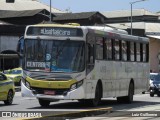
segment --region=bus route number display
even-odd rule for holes
[[[29,27],[27,31],[27,35],[39,35],[54,36],[69,36],[82,37],[83,35],[83,33],[81,29],[77,28],[71,28],[57,27]]]

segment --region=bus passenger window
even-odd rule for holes
[[[122,59],[123,61],[127,61],[127,42],[123,40],[122,41]]]
[[[140,43],[136,43],[136,47],[137,51],[136,49],[137,57],[137,61],[141,62],[140,61]]]
[[[92,34],[88,34],[87,37],[87,63],[89,64],[93,64],[95,59],[95,52],[94,54],[95,50],[95,44],[94,46],[95,42],[95,36]]]
[[[103,46],[104,48],[103,43],[103,38],[101,37],[96,37],[96,59],[102,60],[103,58],[103,54],[104,56],[103,51]]]
[[[146,46],[146,59],[145,59],[147,63],[149,60],[149,44],[144,45]]]
[[[127,41],[127,61],[130,61],[131,59],[131,54],[130,51],[131,53],[130,48],[130,41]]]
[[[131,61],[135,61],[135,57],[134,54],[135,56],[134,51],[134,42],[130,42],[130,57]]]
[[[143,62],[143,45],[144,44],[140,43],[140,61]]]
[[[111,39],[107,39],[105,43],[106,43],[106,58],[107,60],[111,60],[112,58],[112,50]]]
[[[134,43],[134,61],[137,61],[137,54],[136,50],[137,46],[136,48],[136,43]]]
[[[89,44],[90,43],[87,44],[88,50],[88,63],[89,63],[93,64],[94,62],[94,46]]]
[[[111,39],[111,43],[112,51],[112,60],[115,60],[115,51],[114,47],[115,41],[114,39]]]
[[[115,60],[120,60],[120,44],[118,43],[120,43],[118,39],[115,39],[114,49],[115,55]]]
[[[146,44],[143,44],[143,62],[146,62],[146,58],[147,54],[146,56],[147,51],[146,53],[147,48],[146,50]]]

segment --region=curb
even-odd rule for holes
[[[95,109],[83,110],[75,112],[71,111],[67,113],[57,114],[49,115],[37,118],[33,118],[23,119],[24,120],[62,120],[73,119],[85,117],[93,117],[97,115],[106,114],[110,114],[112,110],[112,107],[109,107],[105,108],[101,108]]]

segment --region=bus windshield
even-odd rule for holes
[[[81,41],[65,40],[44,40],[26,39],[25,42],[25,69],[36,71],[58,72],[80,72],[84,70],[85,62],[84,48],[85,42]]]

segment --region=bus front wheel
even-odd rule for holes
[[[42,99],[38,99],[39,103],[42,107],[48,107],[50,103],[50,101]]]
[[[99,105],[101,101],[102,95],[102,86],[99,82],[96,87],[95,93],[95,97],[96,98],[87,100],[91,106],[95,106],[94,107]]]

